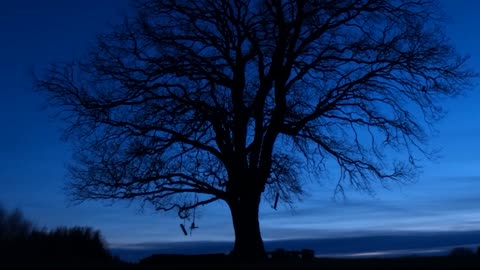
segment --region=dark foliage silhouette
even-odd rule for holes
[[[113,264],[116,260],[109,253],[99,232],[86,227],[60,228],[48,231],[35,228],[32,223],[25,219],[20,211],[16,210],[11,213],[0,207],[0,266],[28,266],[33,267],[50,266],[109,265]]]
[[[21,239],[25,239],[32,233],[33,227],[32,223],[25,218],[20,210],[17,209],[11,212],[9,212],[4,208],[0,205],[0,241],[4,242],[5,241],[13,241]]]
[[[266,255],[260,232],[258,213],[262,197],[277,205],[277,200],[290,203],[302,194],[302,178],[308,173],[322,180],[326,177],[338,177],[337,192],[342,192],[345,184],[370,191],[372,181],[378,180],[386,186],[390,181],[410,181],[418,171],[419,160],[432,154],[426,143],[434,122],[442,116],[441,99],[463,93],[473,75],[465,67],[465,59],[459,56],[444,35],[443,22],[434,1],[372,0],[219,0],[161,0],[134,0],[137,14],[98,38],[98,43],[82,61],[65,64],[56,64],[35,78],[36,87],[69,125],[66,134],[76,146],[77,151],[69,171],[69,190],[74,200],[139,200],[159,210],[177,210],[181,218],[191,218],[191,209],[217,201],[224,201],[230,207],[235,235],[233,253],[244,258],[260,258]]]
[[[475,251],[470,248],[462,247],[458,247],[453,249],[452,249],[450,253],[449,252],[449,256],[456,257],[471,257],[475,256]]]
[[[300,251],[289,251],[282,249],[277,249],[271,252],[269,257],[274,261],[300,261],[298,260],[308,261],[312,260],[314,257],[314,251],[309,249],[303,249]]]

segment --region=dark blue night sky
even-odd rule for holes
[[[93,43],[97,34],[108,30],[108,24],[118,22],[129,9],[128,0],[0,0],[0,203],[9,209],[19,208],[40,227],[84,225],[100,229],[111,247],[150,242],[233,241],[233,232],[227,207],[219,204],[200,209],[199,229],[190,237],[184,237],[178,226],[179,221],[175,213],[156,213],[147,208],[141,211],[137,204],[108,204],[99,202],[71,205],[63,192],[65,167],[71,156],[69,145],[60,141],[62,122],[49,116],[49,111],[42,108],[42,97],[33,91],[31,70],[40,70],[52,62],[79,59]],[[261,213],[262,234],[265,240],[350,237],[392,234],[437,234],[450,233],[452,237],[472,233],[471,241],[480,243],[480,200],[480,96],[478,87],[463,96],[444,102],[449,115],[438,124],[438,134],[431,141],[431,146],[441,148],[441,158],[433,162],[425,161],[423,173],[414,184],[394,186],[389,189],[377,188],[375,196],[348,191],[346,199],[333,200],[335,179],[326,179],[308,186],[309,195],[293,209],[283,207],[274,212],[268,204],[263,205]],[[470,66],[476,70],[480,65],[480,2],[467,0],[443,0],[444,12],[451,18],[447,32],[460,52],[471,56]],[[419,242],[417,248],[424,248]]]

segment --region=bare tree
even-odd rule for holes
[[[259,227],[258,212],[262,197],[290,202],[302,193],[302,184],[298,176],[309,165],[308,173],[329,163],[336,164],[340,172],[339,190],[346,183],[367,190],[373,181],[407,181],[417,172],[418,158],[430,155],[426,143],[433,123],[442,115],[440,104],[441,98],[453,96],[465,90],[473,74],[464,67],[465,60],[456,53],[445,36],[439,9],[433,1],[369,0],[197,0],[139,0],[134,3],[137,13],[109,33],[99,37],[98,43],[83,61],[54,65],[36,79],[36,87],[46,95],[51,105],[59,109],[59,114],[70,126],[65,132],[78,148],[70,169],[70,190],[74,199],[137,199],[153,205],[158,210],[177,210],[181,218],[188,218],[191,209],[220,200],[230,207],[235,233],[235,243],[232,253],[242,258],[263,257],[265,253]]]

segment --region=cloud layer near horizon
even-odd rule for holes
[[[452,249],[456,247],[469,247],[473,248],[480,244],[480,231],[467,231],[463,232],[380,232],[371,235],[329,238],[323,239],[319,238],[265,241],[266,249],[270,251],[275,249],[282,248],[289,250],[300,250],[305,248],[314,250],[316,255],[322,257],[351,257],[374,256],[394,256],[417,255],[439,255],[446,254]],[[111,247],[112,253],[128,261],[137,261],[153,254],[195,254],[218,253],[228,253],[232,247],[232,242],[223,241],[194,241],[190,242],[168,242],[158,243],[154,242],[124,245]]]

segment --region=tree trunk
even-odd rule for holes
[[[236,259],[244,261],[256,261],[266,259],[266,254],[263,241],[261,236],[258,215],[261,196],[261,192],[257,194],[250,194],[242,196],[238,200],[229,202],[235,234],[235,243],[231,255]]]

